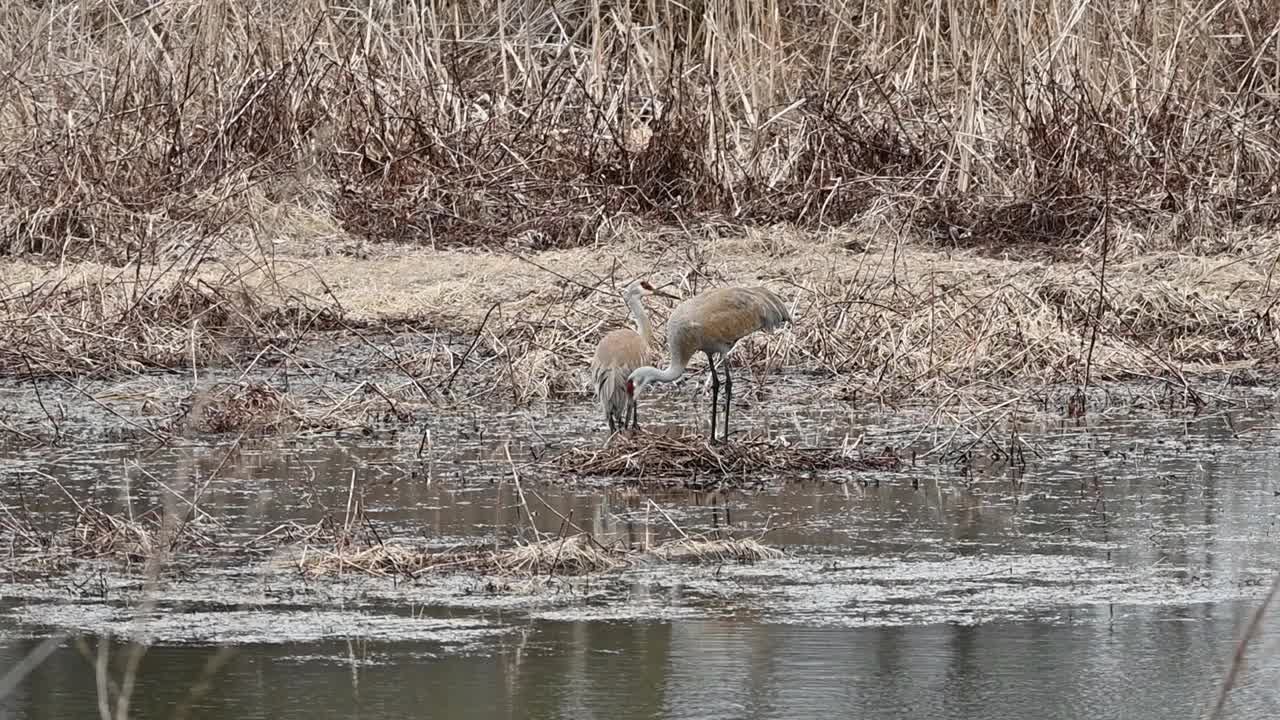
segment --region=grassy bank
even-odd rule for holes
[[[32,314],[33,301],[10,304],[10,321],[33,332],[8,337],[0,350],[7,367],[21,374],[25,358],[39,351],[40,367],[73,374],[80,358],[125,358],[116,371],[187,364],[194,346],[198,362],[233,366],[299,361],[296,348],[330,328],[351,344],[387,330],[414,344],[376,356],[383,368],[404,376],[400,397],[434,402],[448,386],[467,395],[484,394],[515,406],[584,393],[581,375],[602,332],[629,323],[619,292],[629,278],[641,274],[683,296],[716,285],[766,283],[788,301],[797,322],[788,332],[748,337],[735,352],[735,363],[759,379],[781,369],[809,371],[824,379],[822,390],[844,400],[945,396],[958,390],[1000,392],[1007,388],[1157,377],[1177,386],[1197,384],[1207,373],[1255,382],[1276,369],[1275,304],[1280,292],[1270,274],[1280,246],[1275,235],[1230,237],[1204,253],[1146,250],[1139,235],[1117,237],[1102,284],[1096,263],[984,257],[974,250],[946,252],[892,241],[893,232],[815,234],[772,228],[721,239],[683,238],[666,248],[645,231],[606,245],[534,253],[412,250],[388,247],[361,258],[281,255],[270,268],[247,262],[238,281],[257,296],[250,314],[231,297],[210,296],[211,308],[236,308],[188,326],[177,313],[122,322],[156,341],[151,346],[128,335],[75,331],[77,303],[115,298],[124,309],[134,285],[122,282],[106,293],[96,283],[102,268],[83,264],[64,272],[23,261],[2,263],[13,292],[44,283],[57,288],[64,301],[39,290],[46,314]],[[647,305],[660,334],[675,303],[658,299]],[[215,284],[225,268],[199,272],[174,288]],[[58,356],[58,342],[73,342],[78,350]],[[313,300],[317,307],[304,313],[293,304]],[[142,266],[143,276],[162,268]]]
[[[316,332],[408,323],[417,332],[479,338],[473,358],[444,345],[405,374],[432,376],[487,357],[517,405],[573,391],[598,332],[623,322],[617,286],[641,272],[688,293],[717,283],[766,281],[785,294],[799,322],[789,335],[747,343],[739,360],[757,371],[792,366],[840,378],[836,393],[943,394],[977,383],[1066,382],[1145,373],[1185,383],[1187,372],[1273,365],[1280,119],[1270,108],[1280,82],[1280,54],[1269,31],[1280,18],[1264,2],[1205,7],[1175,0],[1143,5],[943,1],[840,5],[798,2],[433,2],[330,4],[305,1],[162,2],[10,3],[0,16],[0,252],[5,253],[0,319],[22,330],[0,341],[0,369],[20,374],[107,373],[244,360],[268,347],[291,349]]]

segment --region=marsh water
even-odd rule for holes
[[[797,445],[892,447],[907,460],[898,471],[771,477],[750,490],[659,490],[558,472],[544,460],[567,448],[602,444],[601,422],[581,400],[557,400],[536,411],[457,411],[396,432],[306,433],[255,439],[209,435],[166,446],[101,431],[119,420],[90,403],[61,430],[82,439],[39,449],[11,441],[0,454],[6,509],[32,514],[50,527],[73,521],[77,500],[137,514],[203,486],[199,501],[210,543],[201,560],[148,585],[138,570],[93,563],[44,578],[5,567],[0,584],[0,675],[39,658],[0,702],[2,718],[79,718],[100,712],[100,664],[114,683],[140,647],[128,714],[133,717],[284,718],[307,717],[739,717],[1158,718],[1201,716],[1214,702],[1241,631],[1280,568],[1280,418],[1261,391],[1231,408],[1190,413],[1117,402],[1077,421],[1041,407],[1018,426],[1019,462],[1000,456],[980,410],[942,415],[925,408],[851,410],[847,404],[810,401],[816,391],[802,380],[753,391],[747,378],[734,432],[770,434]],[[558,533],[567,516],[603,540],[655,542],[681,534],[715,532],[758,538],[787,555],[752,563],[638,563],[600,577],[507,579],[456,573],[395,580],[352,572],[318,579],[300,574],[275,529],[343,512],[357,489],[381,539],[441,547],[529,540],[526,504],[540,533]],[[1267,618],[1227,704],[1229,718],[1273,717],[1280,708],[1277,622]],[[705,408],[692,383],[645,403],[646,427],[658,432],[697,425]],[[26,388],[9,389],[11,427],[44,421]],[[70,406],[78,393],[46,386],[42,402]]]

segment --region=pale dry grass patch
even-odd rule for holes
[[[0,263],[0,325],[13,329],[0,344],[0,368],[19,374],[47,374],[93,372],[107,375],[153,368],[169,369],[216,362],[231,363],[241,346],[262,344],[332,327],[340,314],[331,297],[310,295],[289,287],[261,261],[198,265],[194,257],[189,263],[140,264],[128,269],[110,268],[94,263],[65,263],[58,265],[17,260]]]
[[[655,556],[667,561],[678,561],[704,563],[714,563],[733,562],[746,564],[786,557],[785,551],[763,544],[754,538],[704,537],[699,536],[677,539],[657,546],[652,551]]]
[[[518,405],[587,393],[582,378],[597,340],[611,329],[633,326],[619,293],[628,281],[641,276],[684,298],[709,286],[766,284],[782,296],[796,320],[790,329],[747,336],[734,351],[732,363],[760,379],[781,370],[803,370],[838,379],[837,388],[862,388],[880,396],[940,395],[977,382],[1002,385],[1081,384],[1090,379],[1123,378],[1135,373],[1160,377],[1272,363],[1280,343],[1273,319],[1280,283],[1273,275],[1280,245],[1275,236],[1225,236],[1212,255],[1150,249],[1150,239],[1126,228],[1117,229],[1099,307],[1099,261],[991,257],[976,250],[940,250],[897,241],[891,232],[804,232],[773,226],[726,237],[622,232],[615,245],[535,252],[380,250],[362,257],[287,255],[293,243],[283,243],[270,263],[255,262],[247,251],[183,276],[156,266],[142,265],[152,297],[152,330],[135,341],[164,361],[180,365],[191,352],[190,317],[213,317],[223,324],[273,316],[294,301],[341,310],[341,322],[376,328],[406,322],[475,344],[468,355],[439,346],[411,363],[416,377],[430,381],[455,373],[463,383],[486,383]],[[80,302],[92,297],[98,314],[77,320],[89,326],[128,309],[136,291],[126,278],[106,283],[110,269],[97,264],[69,265],[57,272],[26,261],[9,261],[3,267],[10,296],[53,282]],[[645,301],[659,340],[651,355],[656,366],[667,364],[663,327],[676,303],[651,297]],[[30,302],[3,306],[14,322],[32,323]],[[199,344],[197,361],[209,358],[216,347]],[[701,369],[702,356],[695,356],[690,371]],[[201,311],[178,311],[202,302]]]
[[[754,538],[684,536],[664,541],[652,546],[602,545],[585,532],[545,538],[494,549],[473,547],[433,550],[392,542],[367,545],[327,547],[306,543],[272,562],[280,566],[293,566],[307,576],[316,578],[355,573],[386,577],[419,577],[429,573],[463,572],[508,578],[527,578],[581,577],[611,572],[653,561],[696,563],[753,563],[785,557],[785,553]]]

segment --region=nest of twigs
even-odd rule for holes
[[[780,440],[745,439],[712,445],[704,437],[695,435],[669,436],[637,432],[629,435],[617,435],[600,448],[573,448],[556,457],[556,463],[563,470],[587,476],[638,477],[684,476],[699,474],[728,477],[753,474],[806,473],[827,470],[869,471],[896,469],[902,460],[889,449],[877,454],[852,455],[839,448],[809,448],[792,446]]]

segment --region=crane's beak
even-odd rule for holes
[[[655,288],[646,281],[642,281],[641,285],[649,294],[674,300],[679,300],[680,298],[656,288]]]

